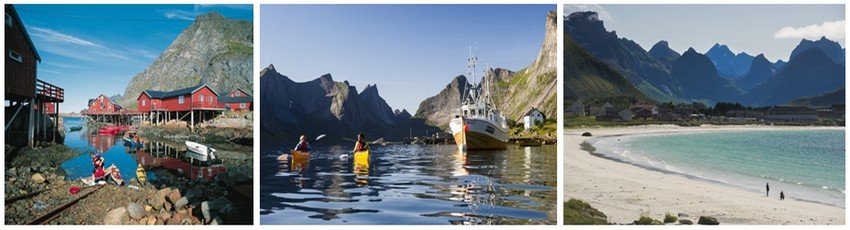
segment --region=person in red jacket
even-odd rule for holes
[[[365,140],[365,137],[363,133],[361,131],[358,135],[358,139],[355,145],[354,152],[369,150],[368,144]]]

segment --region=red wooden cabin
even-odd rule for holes
[[[226,96],[221,99],[221,102],[226,104],[227,107],[232,111],[252,111],[253,109],[252,105],[253,101],[253,97],[249,94],[238,88],[232,91]]]

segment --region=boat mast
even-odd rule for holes
[[[468,99],[469,99],[471,103],[477,103],[477,99],[478,95],[476,94],[474,90],[476,89],[476,82],[475,71],[477,63],[477,57],[476,57],[472,46],[469,48],[470,56],[468,59],[468,73],[467,73],[472,79],[472,89],[467,91],[471,91],[471,92]]]

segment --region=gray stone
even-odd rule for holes
[[[188,204],[188,199],[187,199],[184,197],[181,198],[175,202],[174,206],[175,207],[173,208],[178,210],[182,208]]]
[[[124,207],[120,207],[107,212],[107,213],[104,218],[104,224],[107,225],[119,225],[125,223],[128,219],[129,221],[129,217],[125,208]]]
[[[131,218],[135,220],[139,220],[146,216],[146,212],[144,208],[140,205],[136,203],[129,203],[126,208]]]
[[[166,196],[168,200],[168,201],[174,203],[172,204],[176,204],[176,202],[182,198],[179,189],[174,189]]]
[[[679,222],[679,224],[686,225],[693,225],[693,222],[691,220],[685,219],[680,219]]]
[[[164,203],[166,203],[164,196],[154,195],[152,198],[148,199],[148,204],[154,208],[155,209],[163,209],[164,207]]]
[[[201,210],[205,221],[209,221],[211,218],[211,216],[209,202],[205,201],[201,203]]]
[[[699,221],[698,219],[698,224],[703,225],[717,225],[721,224],[716,220],[716,218],[709,216],[700,216]]]
[[[45,179],[43,175],[39,173],[36,173],[31,176],[32,181],[38,184],[44,183]]]
[[[223,223],[223,221],[220,216],[215,217],[209,224],[212,225],[219,225]]]

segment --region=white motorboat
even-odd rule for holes
[[[187,158],[188,157],[202,161],[207,161],[212,160],[216,158],[214,154],[216,149],[205,145],[190,141],[185,141],[188,150],[187,154]]]

